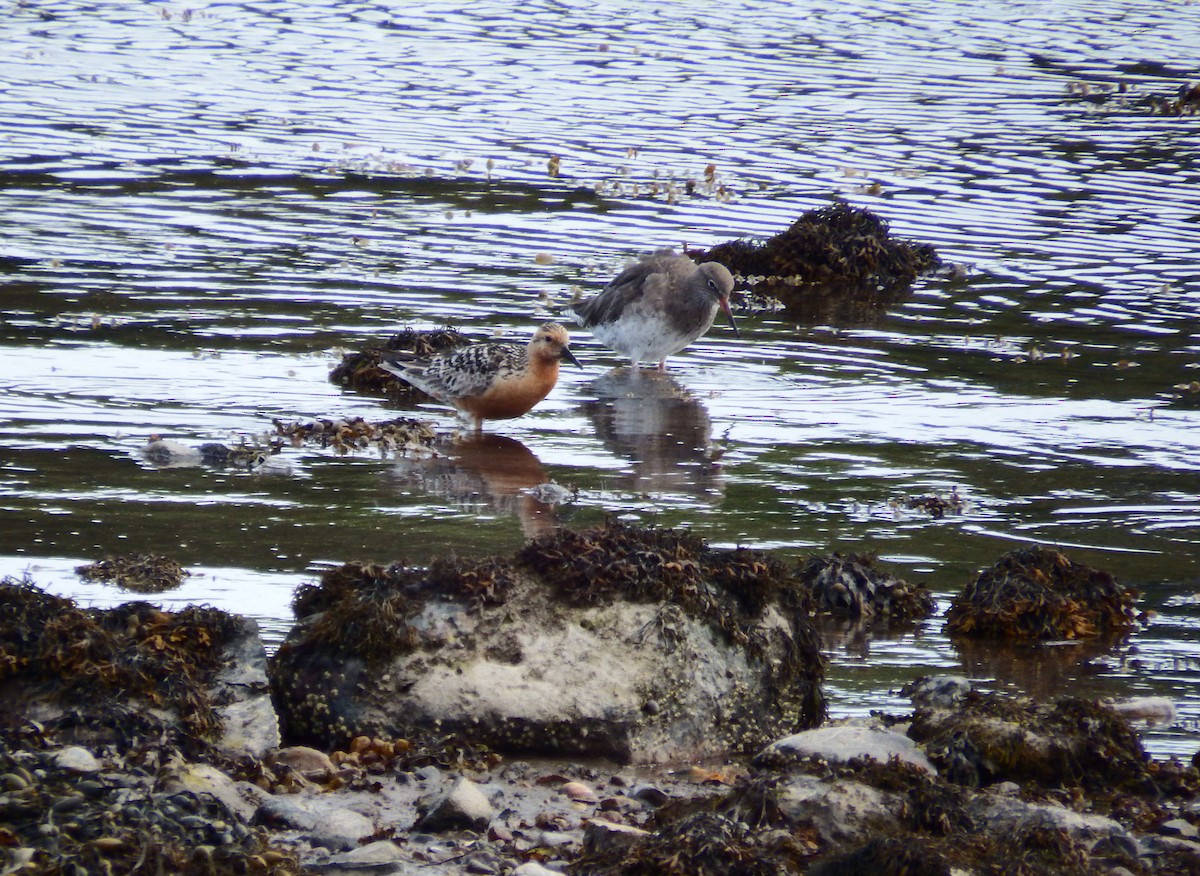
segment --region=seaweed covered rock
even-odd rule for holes
[[[1073,561],[1057,550],[1036,546],[1006,553],[992,566],[980,572],[954,599],[946,614],[948,634],[1011,639],[1075,639],[1095,636],[1103,632],[1120,632],[1132,628],[1137,620],[1133,607],[1138,594],[1137,590],[1119,585],[1110,574]]]
[[[88,580],[110,582],[122,589],[145,593],[157,593],[177,588],[190,573],[169,557],[145,554],[108,556],[92,564],[77,566],[74,572]]]
[[[935,610],[935,600],[928,588],[921,585],[912,585],[876,567],[873,558],[854,554],[844,557],[836,552],[827,556],[811,556],[801,564],[796,576],[811,590],[818,609],[840,617],[855,619],[883,617],[899,620],[914,620],[926,617]]]
[[[380,422],[370,422],[358,416],[345,419],[327,419],[288,423],[278,420],[273,421],[276,432],[294,446],[312,445],[332,449],[342,455],[357,451],[371,450],[382,454],[429,450],[436,438],[436,433],[430,424],[415,419],[402,417]]]
[[[747,277],[756,275],[794,285],[832,282],[891,285],[900,282],[910,282],[922,273],[936,268],[940,263],[933,246],[892,239],[886,221],[865,209],[837,200],[832,205],[807,211],[786,230],[764,241],[738,240],[718,245],[704,253],[688,253],[698,261],[719,261],[736,274]]]
[[[360,351],[344,354],[340,363],[332,370],[329,378],[331,382],[360,391],[371,392],[393,392],[401,398],[425,398],[424,394],[410,385],[399,380],[378,366],[384,353],[399,351],[409,352],[424,356],[459,348],[471,342],[468,338],[454,329],[446,328],[433,331],[418,331],[408,327],[389,338],[382,346],[371,346]]]
[[[560,531],[530,543],[511,560],[441,560],[427,569],[353,564],[329,571],[319,585],[302,588],[294,602],[298,623],[271,663],[271,679],[287,737],[293,742],[336,746],[357,735],[417,739],[457,736],[470,743],[508,751],[607,757],[620,761],[667,761],[756,749],[777,736],[818,725],[824,716],[820,640],[809,620],[810,600],[777,560],[754,551],[714,551],[693,535],[670,530],[630,528],[616,524],[582,532]]]
[[[972,692],[952,708],[917,708],[908,735],[923,746],[928,756],[951,781],[973,787],[1004,781],[1035,782],[1048,786],[1071,785],[1092,789],[1122,787],[1136,789],[1151,781],[1150,763],[1136,731],[1119,712],[1094,701],[1065,697],[1048,704],[1036,704],[1026,699]]]
[[[109,610],[81,609],[72,600],[48,594],[29,581],[0,580],[0,700],[11,717],[61,724],[64,736],[71,727],[76,735],[119,746],[131,746],[147,721],[162,725],[162,731],[184,750],[198,751],[223,742],[227,713],[241,719],[260,717],[268,722],[266,745],[273,744],[274,716],[266,692],[265,652],[254,621],[209,608],[192,606],[170,613],[144,602],[130,602]],[[246,726],[238,726],[236,747],[264,748],[265,744],[248,740]]]

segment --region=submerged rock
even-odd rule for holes
[[[148,554],[108,556],[97,562],[75,567],[75,573],[86,580],[110,582],[122,589],[145,593],[156,593],[178,588],[191,573],[182,568],[179,563],[168,557]]]
[[[513,560],[440,561],[428,569],[350,565],[327,573],[319,587],[303,588],[294,600],[299,622],[272,662],[272,682],[290,742],[337,746],[356,735],[426,739],[453,735],[498,750],[608,757],[618,761],[665,761],[757,749],[774,737],[817,725],[823,717],[821,642],[810,622],[808,595],[776,559],[753,551],[716,551],[686,533],[612,525],[583,532],[562,531],[530,543]]]
[[[1036,546],[1007,553],[990,567],[980,572],[954,599],[946,614],[946,630],[951,635],[1017,639],[1078,639],[1131,629],[1137,621],[1133,606],[1139,594],[1137,590],[1119,585],[1110,574],[1073,561],[1057,550]]]
[[[932,593],[922,585],[912,585],[876,567],[872,557],[853,554],[844,557],[836,552],[827,556],[811,556],[801,564],[796,576],[811,590],[818,608],[836,616],[854,619],[885,618],[896,620],[917,620],[932,614],[936,606]]]
[[[764,241],[739,240],[717,245],[704,253],[688,253],[698,261],[719,261],[736,274],[801,284],[839,281],[889,285],[898,282],[910,282],[920,274],[938,267],[941,262],[932,246],[901,241],[891,237],[886,221],[864,208],[858,208],[837,199],[833,204],[806,212],[786,230]]]

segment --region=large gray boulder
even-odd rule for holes
[[[339,746],[356,735],[419,739],[452,735],[505,751],[612,758],[624,762],[664,762],[756,749],[775,737],[818,725],[824,715],[819,639],[809,620],[809,599],[777,561],[753,551],[714,551],[687,533],[611,526],[579,533],[564,531],[531,543],[511,561],[444,561],[426,569],[349,565],[328,572],[319,587],[304,588],[295,598],[299,622],[270,665],[272,682],[289,742]]]

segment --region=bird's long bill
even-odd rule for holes
[[[730,305],[728,296],[720,299],[720,305],[726,316],[735,336],[740,339],[740,333],[737,327]]]
[[[566,360],[578,367],[582,369],[582,365],[570,350],[569,348],[565,347],[562,350],[561,358]]]

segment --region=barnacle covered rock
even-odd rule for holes
[[[497,750],[603,756],[622,761],[672,760],[760,747],[773,737],[818,724],[824,716],[820,640],[809,620],[809,599],[775,559],[752,551],[716,551],[688,533],[612,525],[582,532],[561,531],[534,541],[510,560],[443,560],[426,569],[351,564],[327,573],[320,586],[301,589],[294,602],[299,622],[272,662],[272,683],[290,741],[337,745],[356,735],[423,739],[453,733]]]
[[[954,599],[946,614],[948,634],[1015,639],[1075,639],[1095,636],[1103,632],[1119,632],[1132,628],[1137,620],[1133,607],[1139,591],[1119,585],[1110,574],[1073,561],[1057,550],[1036,546],[1006,553],[992,566],[980,572]]]
[[[1120,786],[1133,790],[1151,782],[1151,766],[1137,733],[1119,712],[1093,701],[1065,696],[1048,704],[996,694],[971,694],[951,708],[919,708],[908,731],[949,780],[972,787],[1003,781],[1025,782],[1034,781],[1048,786],[1073,785],[1089,788],[1114,788]]]

